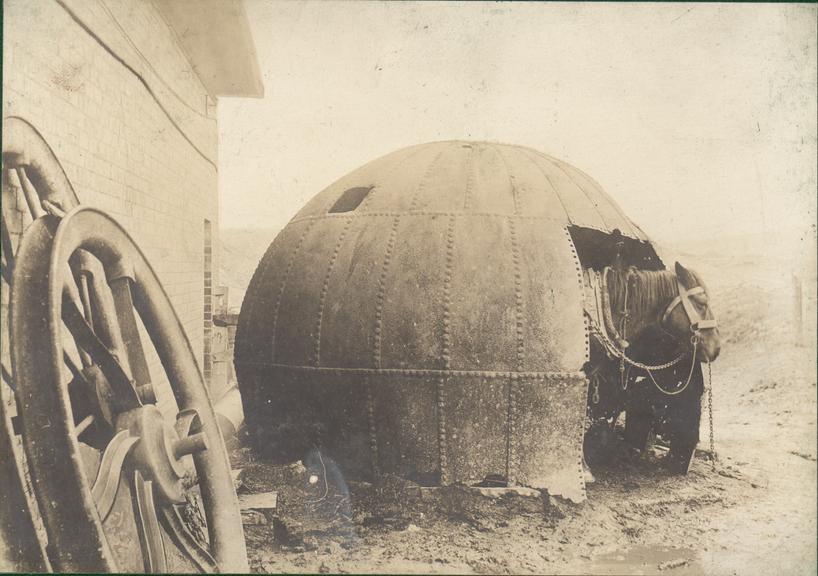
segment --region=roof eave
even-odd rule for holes
[[[156,7],[175,34],[192,67],[211,96],[218,97],[242,97],[263,98],[264,90],[257,55],[248,20],[242,0],[153,0]]]

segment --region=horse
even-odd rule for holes
[[[586,453],[590,460],[603,461],[618,415],[625,413],[625,441],[634,448],[645,451],[657,432],[669,443],[668,467],[685,474],[689,469],[697,443],[704,385],[701,364],[714,362],[720,354],[720,338],[717,321],[710,307],[707,287],[697,273],[676,262],[673,270],[648,271],[630,267],[608,267],[601,272],[602,312],[604,326],[592,325],[591,358],[585,369],[590,381],[588,411],[592,427],[586,435]]]

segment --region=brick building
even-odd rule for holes
[[[146,254],[167,291],[209,381],[211,373],[211,342],[213,295],[217,285],[218,203],[217,176],[218,145],[217,112],[218,98],[228,96],[262,97],[263,93],[253,42],[241,0],[5,0],[3,39],[3,117],[20,116],[40,132],[61,163],[82,204],[99,207],[120,222]],[[3,216],[15,246],[26,224],[27,212],[16,173],[6,170],[3,176]]]

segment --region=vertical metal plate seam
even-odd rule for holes
[[[612,206],[622,219],[630,228],[636,239],[644,240],[645,236],[643,232],[640,234],[641,230],[627,217],[618,204],[613,198],[604,193],[604,189],[597,181],[582,170],[556,158],[552,158],[552,160],[562,166],[566,171],[575,173],[584,178],[604,194],[602,199]]]
[[[591,197],[582,185],[574,178],[569,173],[563,166],[561,162],[555,161],[555,159],[543,153],[537,152],[537,155],[562,172],[566,177],[571,182],[579,189],[588,201],[596,210],[603,225],[608,232],[612,229],[606,221],[596,202]]]
[[[509,180],[511,194],[514,211],[514,216],[520,215],[520,206],[517,186],[515,177],[511,172],[506,158],[501,146],[491,145],[492,148],[501,160]]]
[[[571,217],[564,200],[558,190],[549,176],[545,171],[540,164],[536,162],[525,148],[518,148],[524,157],[529,160],[532,165],[534,165],[543,176],[546,181],[551,188],[555,196],[558,200],[563,210],[564,216],[569,223],[573,224]]]
[[[426,187],[428,179],[445,150],[445,146],[435,157],[430,163],[420,180],[418,186],[413,193],[408,210],[410,212],[417,210],[417,204],[420,194]]]
[[[579,447],[579,455],[577,466],[583,500],[586,496],[586,489],[583,466],[583,451],[585,424],[583,415],[583,421],[578,425],[579,435],[578,445]],[[564,230],[571,252],[574,261],[580,293],[584,293],[584,282],[582,268],[572,237],[567,226]],[[588,362],[590,358],[589,325],[585,314],[582,314],[583,328],[585,347],[585,361]],[[584,386],[583,405],[587,407],[588,397],[588,383],[587,379],[583,378]]]
[[[320,366],[320,360],[321,331],[323,319],[323,314],[326,301],[326,296],[328,291],[330,278],[341,247],[351,224],[353,220],[353,216],[348,216],[340,233],[337,241],[327,269],[319,298],[319,308],[314,333],[314,366]]]
[[[585,294],[585,288],[582,267],[572,238],[569,229],[564,227],[564,232],[567,238],[571,253],[574,262],[577,278],[578,286],[581,294]],[[585,361],[587,362],[590,358],[590,351],[589,334],[590,330],[587,319],[584,313],[582,315],[584,331],[585,349]],[[583,300],[583,307],[584,305],[584,298]]]
[[[373,476],[379,475],[378,452],[378,445],[375,412],[373,390],[373,377],[366,377],[365,380],[367,411],[369,438],[371,465],[371,469]]]
[[[385,295],[386,280],[396,240],[398,228],[400,220],[400,213],[394,217],[379,276],[379,282],[376,297],[374,336],[373,363],[375,368],[381,368],[382,350],[383,310]]]
[[[391,175],[425,149],[423,145],[417,145],[415,150],[399,159],[394,165],[390,167],[380,179],[383,179]],[[364,199],[355,212],[364,213],[366,208],[373,198],[383,189],[379,183],[375,183],[375,187]]]
[[[277,295],[274,309],[273,320],[271,335],[271,357],[273,364],[276,360],[276,336],[280,307],[283,297],[293,266],[296,257],[300,250],[307,235],[318,220],[314,219],[307,224],[291,254]]]
[[[523,293],[520,249],[516,229],[517,222],[515,217],[508,218],[514,279],[515,301],[516,362],[515,368],[519,372],[524,371],[525,357],[525,317],[523,311]],[[509,380],[508,415],[508,431],[507,480],[516,476],[518,450],[516,446],[515,423],[517,399],[516,374]]]
[[[509,484],[517,483],[518,464],[517,430],[516,426],[517,396],[518,389],[517,384],[518,375],[513,374],[507,383],[508,389],[507,445],[507,467],[506,479]]]
[[[451,366],[451,358],[450,354],[451,342],[450,324],[451,320],[451,285],[454,263],[454,245],[455,241],[454,230],[457,216],[450,214],[447,230],[445,266],[443,289],[443,316],[442,320],[443,328],[441,355],[444,369],[448,371]],[[446,485],[449,480],[449,475],[447,457],[447,445],[445,407],[445,388],[448,378],[440,376],[437,383],[438,425],[439,459],[441,479],[441,484]]]

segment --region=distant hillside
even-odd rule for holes
[[[220,233],[219,246],[220,283],[229,288],[229,304],[231,308],[239,309],[252,276],[267,248],[276,236],[277,231],[270,229],[221,229]]]
[[[807,237],[800,241],[795,240],[788,230],[786,235],[772,232],[762,232],[738,235],[723,235],[717,231],[709,238],[692,237],[680,242],[659,242],[660,251],[684,257],[702,257],[717,260],[729,259],[733,261],[776,263],[787,270],[795,271],[814,258],[815,248],[814,239],[811,243]]]

